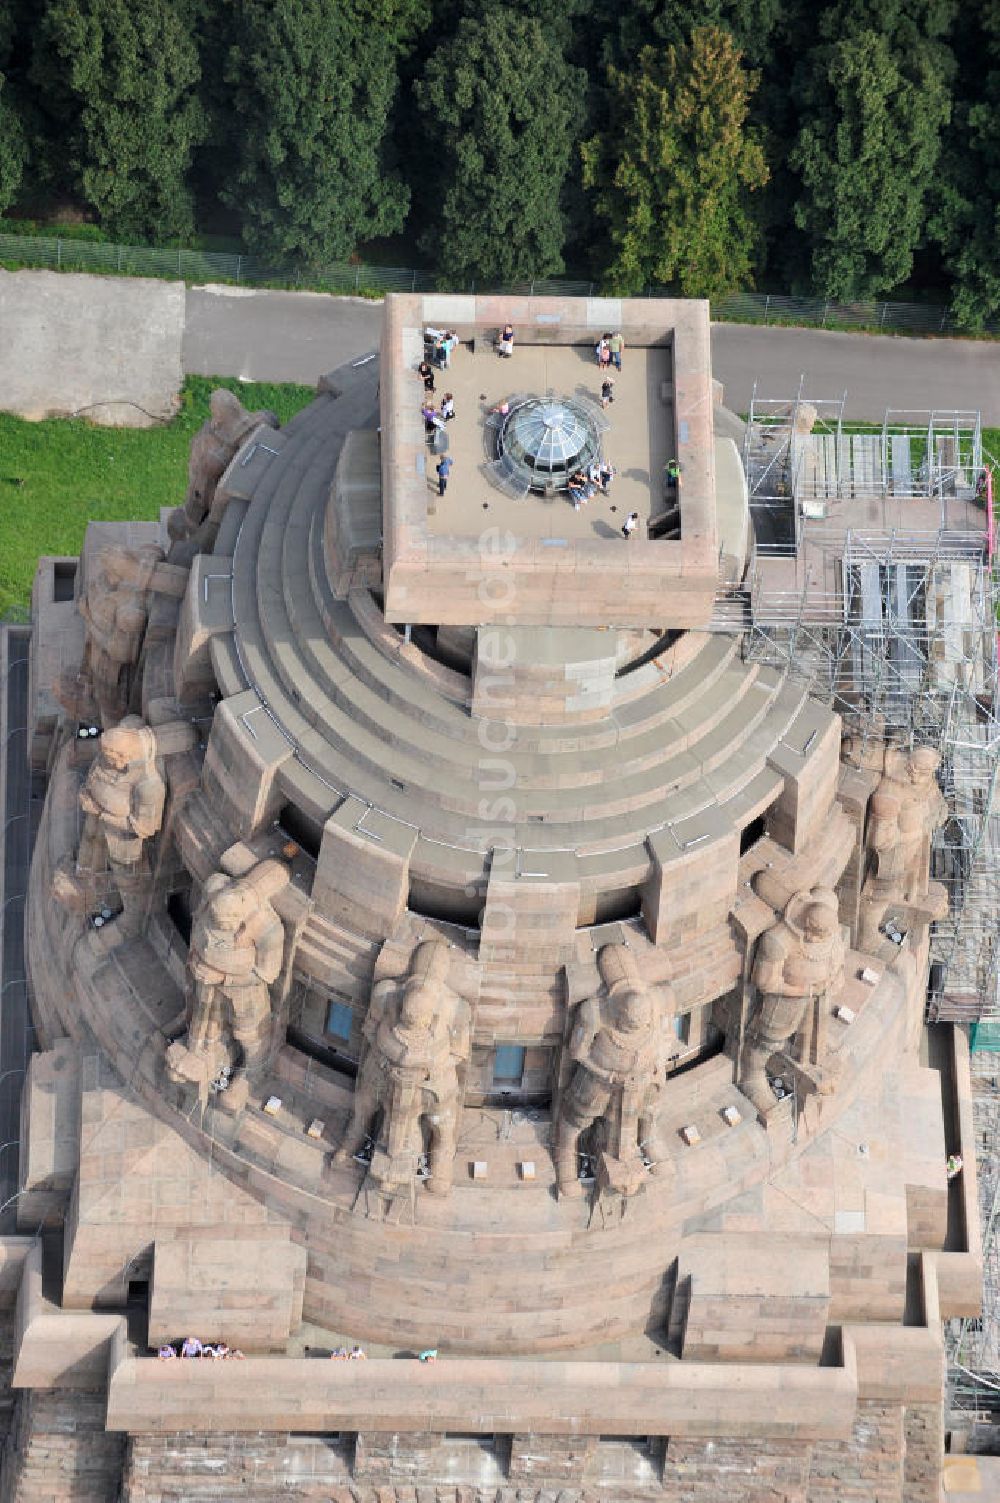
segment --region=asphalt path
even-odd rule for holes
[[[378,348],[382,325],[382,304],[361,299],[337,298],[322,294],[282,292],[223,287],[188,287],[181,363],[185,374],[237,376],[253,380],[315,384],[321,375]]]
[[[878,421],[887,407],[909,410],[981,410],[986,424],[1000,425],[1000,345],[992,341],[917,339],[729,324],[712,326],[713,372],[724,383],[727,406],[745,413],[756,383],[760,397],[785,398],[795,396],[802,376],[804,394],[816,398],[846,398],[845,416]],[[322,374],[378,348],[382,322],[381,303],[315,294],[216,287],[188,288],[182,356],[185,373],[238,375],[249,379],[314,383]]]

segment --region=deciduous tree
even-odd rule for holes
[[[561,197],[571,164],[575,131],[582,116],[584,75],[567,63],[558,44],[535,18],[499,10],[479,19],[464,17],[454,36],[435,51],[415,89],[424,127],[426,172],[435,191],[430,199],[421,243],[432,263],[452,282],[517,282],[561,272],[565,225]]]
[[[192,200],[188,177],[192,153],[203,132],[203,115],[197,95],[200,66],[194,39],[192,10],[186,0],[48,0],[42,16],[31,74],[62,124],[61,142],[80,192],[112,233],[125,237],[180,238],[193,230]]]
[[[941,151],[942,135],[951,107],[946,55],[908,28],[908,46],[896,47],[884,33],[867,29],[813,49],[795,89],[802,123],[788,159],[801,184],[794,206],[794,220],[807,237],[812,291],[841,300],[871,297],[895,288],[910,275],[916,250],[924,239],[930,189]]]
[[[294,259],[314,265],[347,258],[362,241],[394,233],[403,226],[409,197],[406,186],[390,166],[386,132],[398,87],[398,61],[421,17],[415,0],[236,0],[233,44],[226,67],[239,143],[236,176],[224,195],[243,215],[246,244],[279,263]]]
[[[593,191],[594,208],[608,253],[601,266],[608,286],[621,294],[637,293],[646,285],[675,286],[683,295],[717,297],[750,284],[756,232],[748,210],[748,194],[767,182],[768,172],[761,146],[746,126],[748,103],[757,78],[743,67],[731,34],[716,27],[695,28],[690,44],[642,49],[633,71],[609,69],[610,110],[608,130],[583,145],[584,184]]]

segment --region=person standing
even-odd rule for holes
[[[515,331],[512,325],[508,322],[503,327],[499,334],[498,351],[501,356],[508,358],[512,357],[514,350]]]
[[[425,392],[429,393],[433,393],[435,389],[435,381],[434,370],[428,361],[424,359],[420,363],[416,371],[423,381]]]
[[[438,476],[438,493],[441,498],[445,495],[449,477],[454,461],[449,455],[445,454],[439,461],[436,467],[436,471]]]
[[[455,411],[454,398],[452,392],[446,392],[443,397],[440,410],[441,416],[445,422],[455,419]]]
[[[616,369],[620,372],[622,368],[622,356],[624,348],[624,340],[621,332],[614,332],[609,339],[609,347],[611,359]]]
[[[608,376],[602,381],[601,394],[601,402],[602,408],[606,409],[614,400],[614,379]]]
[[[639,520],[639,513],[633,510],[627,517],[621,529],[624,538],[629,539],[637,527]]]
[[[600,468],[600,484],[602,490],[605,495],[609,495],[611,482],[615,477],[616,472],[610,460],[606,458],[602,460]]]

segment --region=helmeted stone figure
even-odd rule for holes
[[[932,833],[946,818],[946,805],[935,776],[940,759],[935,749],[925,746],[909,750],[898,747],[886,748],[883,774],[871,800],[866,845],[874,864],[864,888],[870,930],[873,922],[876,928],[889,904],[900,903],[919,908],[929,905],[937,917],[938,893],[930,894],[930,846]]]
[[[172,540],[170,562],[189,564],[196,553],[212,551],[223,509],[215,507],[217,484],[242,443],[255,428],[263,424],[273,428],[278,428],[278,418],[270,411],[247,412],[235,394],[222,388],[213,391],[210,400],[210,416],[192,441],[189,458],[188,486],[184,504],[173,512],[168,519],[168,531]]]
[[[767,1079],[766,1067],[773,1054],[784,1047],[806,1025],[810,1008],[819,1000],[822,1006],[842,985],[845,953],[836,895],[830,889],[818,887],[792,895],[781,917],[760,937],[752,975],[760,998],[747,1030],[739,1086],[761,1112],[773,1107],[776,1099]]]
[[[470,1012],[467,1004],[447,985],[450,963],[447,944],[428,940],[416,948],[407,977],[381,981],[375,984],[364,1026],[364,1040],[351,1117],[344,1143],[335,1156],[335,1162],[345,1162],[360,1149],[380,1110],[382,1123],[372,1172],[382,1189],[391,1191],[413,1183],[424,1146],[424,1125],[429,1130],[427,1190],[444,1195],[451,1189],[461,1095],[460,1070],[468,1059],[470,1047]]]
[[[62,680],[58,693],[66,708],[79,719],[96,712],[104,731],[112,728],[128,713],[133,671],[138,663],[148,618],[154,572],[164,557],[163,551],[153,544],[134,550],[118,547],[103,548],[97,555],[78,608],[85,625],[85,647],[79,678]]]
[[[117,727],[105,732],[80,794],[80,808],[85,816],[77,862],[78,870],[97,873],[108,868],[120,874],[132,875],[139,867],[145,842],[158,833],[162,822],[166,790],[164,779],[156,765],[156,733],[137,716],[126,716]]]
[[[127,924],[138,918],[138,904],[151,879],[147,864],[143,860],[145,844],[160,832],[167,788],[157,762],[156,733],[137,716],[127,716],[118,726],[104,733],[79,795],[83,824],[74,872],[63,866],[54,874],[53,895],[69,910],[79,912],[120,901]],[[122,935],[123,925],[119,924],[115,934]]]
[[[641,979],[633,954],[623,945],[606,945],[600,952],[597,965],[605,986],[600,994],[585,999],[576,1010],[568,1046],[574,1067],[560,1098],[555,1129],[555,1155],[558,1191],[562,1197],[583,1194],[578,1174],[578,1138],[600,1118],[605,1121],[609,1156],[641,1171],[643,1164],[642,1144],[652,1147],[660,1099],[666,1077],[666,1049],[662,1024],[673,1003],[667,988],[648,985]]]
[[[272,1043],[271,987],[280,974],[284,950],[284,927],[270,900],[289,880],[288,868],[277,860],[264,860],[243,876],[231,877],[219,872],[207,878],[193,924],[187,966],[188,1027],[185,1039],[172,1042],[167,1051],[168,1072],[176,1081],[197,1083],[204,1093],[224,1069],[232,1073],[241,1066],[246,1078],[253,1079],[267,1063]]]

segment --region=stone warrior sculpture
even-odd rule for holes
[[[75,874],[56,873],[55,896],[71,909],[113,898],[112,889],[117,889],[128,920],[132,918],[135,901],[143,880],[142,859],[145,843],[160,832],[167,789],[157,763],[156,733],[137,716],[127,716],[118,726],[104,733],[79,796],[79,805],[84,817]]]
[[[272,1041],[271,987],[281,972],[284,948],[284,928],[270,900],[289,880],[288,868],[280,861],[264,860],[242,876],[232,878],[219,871],[207,878],[193,924],[187,967],[188,1025],[186,1039],[173,1042],[167,1050],[168,1073],[178,1083],[196,1083],[204,1100],[211,1081],[242,1066],[245,1087],[266,1065]]]
[[[842,984],[846,956],[836,896],[830,889],[819,887],[792,895],[781,917],[760,937],[752,977],[761,999],[748,1027],[739,1086],[760,1112],[773,1108],[776,1098],[767,1080],[766,1067],[772,1056],[807,1026],[810,1008],[818,1001],[822,1005]]]
[[[561,1096],[555,1128],[555,1159],[559,1196],[579,1196],[584,1192],[578,1174],[578,1144],[581,1134],[600,1118],[607,1127],[607,1156],[626,1166],[625,1182],[617,1175],[620,1186],[633,1176],[632,1190],[644,1183],[643,1144],[653,1151],[656,1117],[665,1080],[664,1015],[673,1009],[668,990],[649,985],[640,978],[634,955],[624,945],[607,945],[599,952],[598,965],[605,991],[580,1003],[574,1019],[568,1047],[573,1063],[572,1074]]]
[[[429,1192],[445,1195],[451,1190],[461,1092],[459,1070],[468,1059],[470,1048],[470,1016],[467,1004],[447,986],[450,963],[447,944],[428,940],[416,948],[407,977],[380,981],[374,986],[364,1027],[364,1041],[351,1118],[345,1139],[333,1162],[346,1163],[361,1147],[380,1109],[383,1115],[379,1146],[373,1159],[372,1174],[383,1190],[392,1191],[413,1183],[423,1146],[423,1123],[429,1130],[429,1176],[425,1183]]]
[[[172,512],[168,520],[168,529],[172,542],[169,558],[172,563],[189,565],[196,553],[212,551],[224,508],[215,505],[218,482],[241,445],[253,429],[263,424],[276,429],[278,418],[270,410],[248,413],[235,394],[225,389],[216,389],[210,397],[210,416],[192,441],[189,458],[189,482],[184,504]]]
[[[932,831],[945,821],[947,809],[935,777],[940,758],[936,750],[926,746],[909,750],[899,747],[886,747],[883,774],[871,800],[866,845],[874,864],[863,888],[861,939],[867,949],[877,942],[879,927],[890,905],[904,905],[923,911],[924,923],[943,915],[948,898],[939,884],[930,884],[930,847]]]
[[[149,595],[155,569],[165,556],[157,546],[146,546],[136,551],[112,546],[99,551],[78,608],[85,625],[84,653],[79,677],[64,677],[57,689],[58,696],[70,714],[81,719],[96,714],[104,730],[114,727],[128,711],[133,669],[138,662],[149,613]]]

